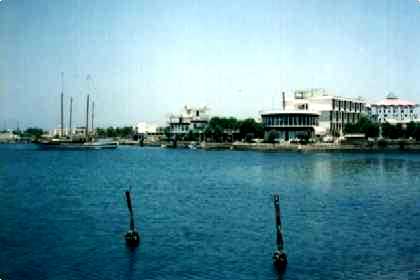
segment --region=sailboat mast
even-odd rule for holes
[[[95,104],[93,100],[92,102],[92,109],[91,122],[92,132],[93,136],[95,134],[94,123],[94,110],[95,106],[94,106]]]
[[[60,132],[60,136],[63,137],[64,135],[64,121],[63,102],[64,97],[63,86],[63,77],[64,73],[62,71],[61,74],[61,120],[60,125],[61,127]]]
[[[87,96],[86,116],[86,127],[85,134],[86,140],[88,139],[89,129],[89,93]]]
[[[70,107],[69,122],[69,134],[71,137],[72,133],[72,107],[73,99],[71,96],[70,101]]]

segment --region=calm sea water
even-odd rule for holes
[[[0,145],[0,279],[274,279],[420,279],[420,154],[400,153],[385,154],[341,153],[270,153],[223,151],[178,150],[154,148],[120,148],[114,151],[39,151],[30,145]],[[290,260],[286,273],[280,274],[274,269],[271,259],[275,244],[274,212],[271,195],[274,191],[280,193],[286,248]],[[132,186],[136,225],[143,236],[141,246],[132,252],[125,245],[123,236],[128,227],[128,215],[123,192]]]

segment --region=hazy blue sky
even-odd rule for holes
[[[122,125],[142,121],[163,123],[168,113],[179,111],[184,104],[210,106],[212,114],[232,115],[237,117],[256,116],[259,110],[272,107],[273,101],[280,106],[280,92],[303,88],[324,87],[344,96],[363,96],[372,101],[382,98],[389,90],[404,98],[420,102],[420,3],[416,0],[302,0],[244,1],[210,0],[206,1],[74,0],[1,0],[0,5],[0,121],[14,127],[17,119],[25,126],[55,127],[59,122],[60,72],[64,72],[64,89],[67,99],[71,94],[75,99],[75,119],[80,125],[84,109],[85,96],[89,91],[96,101],[97,125]],[[90,86],[85,78],[89,73],[93,78]]]

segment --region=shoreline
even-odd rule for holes
[[[286,151],[299,152],[390,152],[395,151],[416,152],[420,152],[420,141],[400,140],[382,140],[380,141],[358,141],[354,143],[312,143],[308,144],[274,143],[246,143],[242,142],[226,143],[206,142],[196,143],[196,148],[209,151],[214,150],[250,151],[275,152],[282,152]],[[163,142],[144,143],[144,147],[152,147],[161,148],[164,144],[166,149],[172,149],[175,147],[171,147],[169,142],[161,141]],[[118,145],[125,146],[129,146],[142,147],[137,141],[121,141]],[[191,142],[189,141],[178,141],[176,149],[188,149]],[[17,144],[32,144],[27,142],[0,142],[0,144],[12,145]]]
[[[377,151],[381,152],[386,151],[420,151],[420,142],[412,142],[401,140],[388,140],[384,142],[370,142],[366,141],[355,143],[324,143],[302,144],[258,143],[245,143],[241,142],[227,143],[215,143],[203,142],[199,145],[202,150],[223,150],[252,151],[278,152],[285,151],[312,152],[330,152],[353,151],[368,152]],[[183,142],[178,143],[178,148],[187,148],[188,144]]]

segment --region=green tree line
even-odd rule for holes
[[[379,135],[380,129],[379,124],[375,123],[374,123],[366,117],[362,116],[358,121],[358,122],[353,124],[349,123],[345,125],[344,130],[345,134],[354,133],[361,133],[365,134],[366,137],[373,138],[377,138]]]
[[[407,139],[411,138],[413,139],[420,140],[420,124],[412,122],[405,125],[399,124],[394,125],[389,123],[378,124],[371,121],[366,117],[361,117],[357,123],[353,124],[346,124],[344,131],[346,133],[363,133],[366,137],[370,137],[375,138],[379,137],[380,129],[382,130],[382,137],[389,139]]]
[[[400,124],[394,125],[388,123],[384,123],[382,126],[382,135],[384,138],[395,139],[407,139],[412,138],[418,140],[420,140],[420,124],[414,123],[415,122],[411,122],[404,126]]]
[[[262,124],[257,122],[253,118],[248,118],[243,120],[239,120],[233,117],[212,117],[204,131],[204,136],[214,142],[225,142],[227,141],[232,142],[238,140],[244,140],[250,142],[254,138],[264,138],[264,130]]]
[[[14,134],[19,136],[25,138],[39,139],[43,134],[47,133],[47,132],[40,128],[34,127],[30,127],[26,129],[22,131],[23,130],[14,130],[13,133]],[[7,131],[2,131],[5,132]]]
[[[115,127],[101,128],[96,128],[96,135],[101,138],[130,138],[134,136],[134,131],[132,127],[130,126],[126,126],[124,127],[119,127],[113,128]]]

